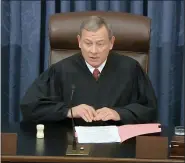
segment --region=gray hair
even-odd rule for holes
[[[111,39],[113,35],[113,33],[111,25],[106,22],[105,19],[101,18],[103,17],[95,16],[90,16],[89,18],[83,21],[80,27],[80,31],[79,35],[81,36],[83,28],[84,29],[88,31],[92,31],[95,32],[103,26],[105,26],[106,30],[107,29],[109,37],[109,39]]]

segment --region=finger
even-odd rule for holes
[[[86,110],[84,109],[82,110],[81,110],[79,114],[81,118],[83,118],[87,123],[89,120],[87,116]]]
[[[102,107],[104,108],[101,108],[97,110],[96,111],[96,115],[95,120],[101,120],[109,110],[107,107]]]
[[[110,110],[108,108],[104,107],[102,108],[101,108],[97,110],[96,111],[97,115],[98,114],[102,112],[106,112],[104,111]]]
[[[106,116],[102,118],[102,121],[106,121],[111,120],[113,119],[113,115],[111,114],[107,114]]]
[[[91,107],[87,107],[85,108],[89,116],[91,121],[94,119],[94,115],[93,110],[95,110]]]
[[[94,120],[96,121],[100,120],[101,114],[100,112],[95,114],[97,115],[94,117]]]
[[[109,115],[109,112],[104,112],[101,117],[102,122],[105,118],[105,117]]]
[[[100,115],[98,114],[94,117],[94,121],[96,121],[100,120]]]
[[[102,109],[98,109],[97,111],[96,109],[96,114],[97,114],[101,113]]]
[[[96,111],[92,106],[91,108],[93,116],[93,118],[97,115]]]
[[[102,120],[106,113],[107,112],[100,112],[96,117],[96,119],[97,121]]]
[[[98,114],[105,111],[105,108],[101,108],[97,110],[96,109],[96,114]]]
[[[81,115],[81,117],[84,121],[88,122],[88,120],[85,115]]]
[[[98,121],[98,117],[96,115],[93,120],[96,121]]]
[[[87,119],[89,121],[87,122],[92,122],[92,119],[88,110],[84,109],[83,113]]]

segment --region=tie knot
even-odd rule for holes
[[[98,80],[100,73],[101,72],[97,69],[94,69],[93,74],[94,78],[97,80]]]

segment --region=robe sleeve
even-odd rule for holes
[[[22,110],[23,121],[41,122],[50,121],[58,121],[66,118],[68,110],[67,106],[64,104],[62,94],[62,85],[60,81],[61,77],[60,77],[59,73],[57,73],[55,69],[52,65],[51,67],[40,75],[33,83],[28,89],[22,100],[20,104],[21,112]]]
[[[134,70],[133,80],[132,91],[130,99],[129,104],[125,106],[117,107],[114,108],[118,113],[120,116],[122,125],[124,124],[153,123],[157,121],[157,102],[155,94],[151,83],[148,76],[147,75],[143,70],[139,64],[139,63],[136,62],[136,66]]]

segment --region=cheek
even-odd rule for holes
[[[109,46],[105,46],[101,48],[100,47],[100,51],[103,53],[104,51],[105,53],[109,51],[110,49],[110,47]]]
[[[82,45],[81,48],[82,51],[87,51],[88,48],[86,46]]]

